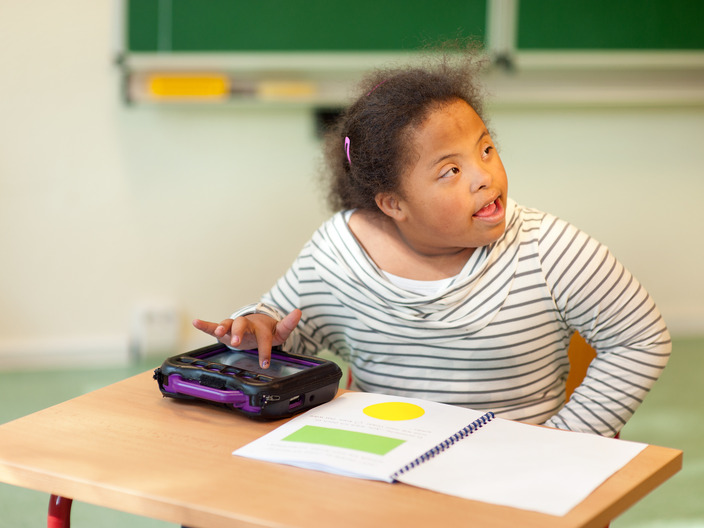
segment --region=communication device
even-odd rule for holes
[[[312,356],[306,356],[287,353],[279,347],[273,347],[269,369],[259,367],[258,350],[235,350],[219,343],[166,359],[154,375],[162,394],[168,397],[201,402],[226,408],[254,418],[269,419],[285,418],[331,400],[335,396],[342,373],[340,367],[334,362]]]

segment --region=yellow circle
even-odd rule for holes
[[[391,421],[399,421],[415,419],[420,417],[425,413],[424,409],[417,405],[403,402],[385,402],[368,406],[363,409],[364,414],[373,418]]]

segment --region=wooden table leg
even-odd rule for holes
[[[70,528],[70,516],[72,503],[72,499],[68,499],[60,496],[52,495],[50,499],[47,527],[50,528]]]

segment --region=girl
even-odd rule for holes
[[[195,327],[236,348],[258,348],[262,367],[268,366],[271,346],[285,343],[292,352],[312,354],[326,348],[348,360],[356,389],[429,399],[493,412],[504,418],[611,436],[618,432],[640,404],[668,360],[672,344],[665,324],[650,296],[605,247],[571,225],[548,214],[516,204],[508,196],[507,176],[483,117],[477,79],[478,64],[470,60],[459,65],[444,61],[430,67],[378,72],[366,79],[361,95],[326,137],[331,207],[338,212],[313,235],[291,267],[258,304],[245,307],[220,323],[194,320]],[[585,380],[565,405],[565,381],[569,367],[567,345],[576,330],[598,351]]]

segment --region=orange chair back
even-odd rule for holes
[[[589,365],[596,356],[596,352],[584,339],[579,333],[575,332],[571,338],[568,350],[568,355],[570,363],[570,368],[566,382],[566,399],[568,402],[573,392],[582,381],[586,374]]]

